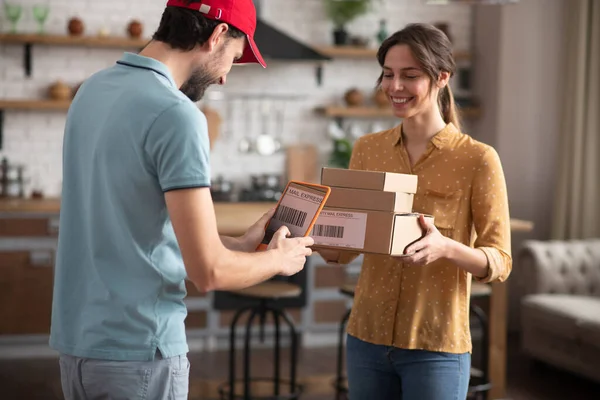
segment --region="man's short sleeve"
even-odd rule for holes
[[[179,102],[160,114],[151,127],[145,141],[144,148],[149,157],[149,161],[163,191],[167,191],[175,189],[210,186],[210,148],[207,123],[205,116],[194,105],[183,102]]]

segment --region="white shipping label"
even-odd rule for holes
[[[316,245],[322,245],[335,246],[359,249],[364,249],[367,220],[367,213],[361,213],[337,211],[323,210],[320,214],[311,233]]]
[[[276,212],[268,227],[274,231],[283,225],[286,225],[293,237],[304,236],[314,216],[317,212],[325,196],[300,189],[296,187],[290,186],[281,201]]]

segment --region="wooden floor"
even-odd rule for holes
[[[518,339],[512,337],[509,341],[508,370],[508,398],[514,400],[593,400],[600,399],[600,385],[541,364],[532,362],[518,352]],[[0,360],[0,399],[6,400],[19,399],[42,399],[55,400],[62,399],[57,359],[20,360],[20,361]],[[334,376],[335,364],[335,349],[331,348],[303,350],[300,355],[298,377],[305,385],[307,393],[300,398],[303,400],[334,400],[333,391],[330,383]],[[190,399],[212,399],[216,390],[216,386],[225,379],[227,372],[227,355],[224,351],[210,353],[191,353],[189,357],[192,365],[190,384]],[[253,363],[255,371],[270,372],[272,367],[270,352],[255,351],[257,363]]]

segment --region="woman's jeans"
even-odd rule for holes
[[[470,375],[471,357],[470,353],[459,354],[414,350],[401,349],[393,347],[368,343],[348,335],[347,340],[347,371],[349,390],[349,400],[397,400],[465,400],[467,393]]]

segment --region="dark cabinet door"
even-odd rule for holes
[[[35,250],[33,251],[4,251],[0,253],[0,335],[31,334],[49,334],[52,303],[53,281],[53,250]]]

